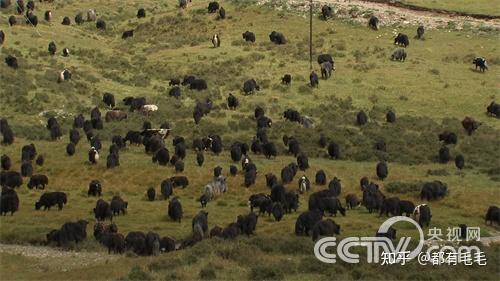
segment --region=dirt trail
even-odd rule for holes
[[[45,271],[49,270],[54,271],[67,271],[68,269],[79,268],[83,268],[91,265],[102,264],[106,263],[112,260],[118,259],[121,256],[115,255],[110,255],[106,252],[84,252],[66,251],[54,248],[42,246],[17,245],[9,244],[0,244],[0,253],[4,253],[12,255],[20,255],[25,257],[38,259],[37,264],[33,264],[30,266],[35,266],[40,271]]]
[[[426,28],[430,29],[442,26],[447,26],[449,22],[453,22],[456,29],[462,29],[465,23],[475,27],[484,26],[500,29],[500,19],[482,19],[466,16],[439,13],[437,12],[413,10],[402,7],[398,7],[385,3],[381,3],[357,0],[314,0],[315,9],[319,9],[322,5],[327,4],[333,7],[337,17],[344,18],[348,18],[363,23],[367,23],[366,15],[373,13],[380,19],[380,26],[397,24],[408,25],[418,25],[423,24]],[[309,1],[305,0],[283,0],[279,1],[273,0],[260,0],[258,4],[272,4],[278,9],[284,8],[305,11],[309,11]]]

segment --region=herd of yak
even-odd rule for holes
[[[397,215],[411,216],[422,226],[429,226],[432,216],[430,207],[426,203],[416,204],[410,201],[384,195],[378,185],[364,177],[360,180],[361,199],[352,193],[345,195],[345,206],[339,199],[342,193],[341,179],[335,177],[329,181],[325,170],[316,171],[314,184],[319,187],[328,186],[316,192],[310,192],[311,182],[305,175],[297,176],[299,172],[309,169],[308,155],[300,149],[300,142],[295,138],[284,135],[282,141],[296,160],[283,167],[279,177],[271,173],[264,174],[269,192],[250,195],[249,201],[250,213],[237,216],[236,221],[224,227],[215,226],[208,230],[208,214],[203,208],[211,201],[229,190],[220,165],[214,168],[212,181],[205,186],[199,199],[202,210],[192,220],[192,235],[183,239],[160,237],[157,233],[136,231],[130,232],[125,236],[119,232],[116,224],[112,223],[113,216],[127,214],[128,202],[116,195],[109,202],[99,198],[93,211],[98,222],[94,225],[93,236],[108,248],[109,252],[121,253],[128,249],[140,255],[155,255],[192,246],[206,237],[219,237],[223,239],[233,239],[242,234],[250,235],[255,232],[259,216],[269,215],[279,222],[285,215],[299,210],[299,198],[309,193],[307,210],[298,215],[295,226],[295,235],[312,235],[313,241],[322,236],[332,236],[340,233],[340,225],[326,215],[346,215],[348,210],[364,205],[369,213],[379,212],[380,216]],[[184,160],[189,148],[195,153],[197,166],[203,166],[205,154],[219,155],[224,147],[229,148],[231,161],[241,163],[241,167],[230,165],[228,176],[243,175],[243,184],[247,189],[256,183],[257,165],[250,157],[251,153],[271,158],[278,155],[275,143],[268,138],[266,129],[272,126],[272,121],[261,107],[257,107],[253,113],[258,129],[249,146],[246,142],[238,142],[225,146],[220,136],[214,134],[194,139],[191,145],[181,136],[172,137],[173,153],[166,148],[165,141],[172,131],[167,121],[155,129],[149,121],[145,121],[141,130],[130,131],[124,136],[117,135],[112,137],[106,158],[106,168],[112,169],[120,165],[120,153],[128,145],[144,146],[146,153],[152,157],[152,162],[163,166],[172,165],[178,174],[184,171]],[[117,109],[114,94],[104,93],[103,102],[109,109],[103,117],[98,106],[91,110],[89,120],[82,113],[75,117],[66,148],[67,156],[73,156],[84,133],[89,144],[88,161],[92,164],[98,163],[103,149],[101,141],[96,131],[103,130],[105,122],[118,122],[137,112],[148,115],[158,110],[158,105],[148,104],[145,97],[125,97],[122,104],[129,107],[128,111]],[[19,198],[16,191],[28,177],[27,188],[32,189],[45,189],[50,179],[45,175],[35,173],[36,166],[44,166],[44,155],[39,153],[33,143],[22,147],[20,172],[11,169],[12,161],[8,155],[2,155],[0,182],[2,187],[0,209],[2,215],[13,214],[19,209]],[[183,208],[180,198],[174,195],[175,188],[187,188],[190,180],[185,176],[176,175],[165,179],[160,184],[161,199],[169,200],[167,215],[173,221],[181,223],[183,216]],[[87,220],[64,223],[60,229],[54,229],[46,235],[48,242],[62,247],[70,242],[81,242],[87,238]],[[170,97],[179,98],[183,87],[200,91],[208,88],[206,81],[187,74],[183,79],[170,79]],[[55,205],[60,211],[68,201],[68,196],[63,192],[45,192],[34,205],[36,210],[48,210]],[[440,200],[448,194],[448,186],[439,180],[422,184],[420,200]],[[437,136],[443,144],[439,151],[439,160],[445,164],[452,159],[447,145],[457,143],[457,135],[453,132],[446,131]],[[25,13],[26,22],[36,27],[38,23],[34,1],[28,1],[25,6],[22,0],[17,0],[14,10],[19,14]],[[409,37],[399,33],[393,42],[399,46],[392,55],[391,59],[404,61],[407,55],[405,48],[409,47]],[[317,57],[323,79],[328,79],[335,70],[333,57],[328,54],[322,54]],[[341,147],[321,134],[317,143],[333,159],[339,158]],[[287,109],[283,114],[284,118],[308,128],[313,126],[313,121],[293,109]],[[196,125],[212,108],[212,101],[208,99],[197,103],[192,114]],[[14,134],[7,120],[2,118],[0,122],[0,132],[3,137],[3,146],[14,143]],[[58,140],[64,135],[56,117],[50,117],[46,126],[52,140]],[[491,205],[485,214],[486,222],[500,224],[500,208]],[[88,196],[101,197],[103,188],[99,179],[89,182]],[[463,127],[470,136],[482,124],[467,116],[462,122]],[[248,95],[261,89],[255,79],[250,79],[243,84],[243,94]],[[88,10],[86,22],[95,22],[98,29],[106,29],[104,20],[98,19],[95,10]],[[383,181],[389,174],[388,164],[383,161],[376,165],[376,176]],[[208,13],[219,13],[219,18],[224,20],[226,12],[217,2],[211,2],[208,7]],[[287,39],[282,33],[273,31],[268,38],[276,44],[287,44]],[[500,117],[500,105],[493,102],[486,108],[489,115]],[[228,109],[236,109],[241,104],[236,96],[229,94],[227,101]],[[488,69],[486,59],[478,57],[472,62],[483,72]],[[357,125],[362,126],[368,122],[368,116],[362,111],[355,116]],[[65,69],[58,75],[58,83],[71,79],[71,70]],[[5,60],[7,65],[15,69],[19,67],[15,56],[9,55]],[[334,14],[331,7],[324,5],[320,11],[326,20]],[[310,87],[319,86],[319,76],[313,71],[310,75]],[[367,21],[370,28],[378,30],[379,20],[374,15]],[[157,197],[155,187],[149,187],[146,192],[148,200],[153,201]],[[455,155],[455,164],[458,169],[464,168],[464,155]],[[242,38],[248,42],[255,42],[256,38],[254,32],[246,31]],[[391,228],[387,233],[377,233],[376,235],[396,239],[396,230]],[[389,111],[386,115],[386,122],[391,123],[397,122],[395,112]],[[222,40],[216,33],[211,40],[215,48],[220,46]],[[280,78],[283,84],[290,84],[293,78],[289,73]],[[76,25],[84,24],[83,14],[79,12],[75,18]],[[57,50],[56,43],[50,42],[48,52],[53,56]],[[298,189],[284,188],[298,177]],[[424,26],[418,26],[416,39],[424,37]],[[122,36],[123,40],[133,36],[135,30],[126,30]],[[52,11],[45,11],[44,16],[45,21],[52,21]],[[137,18],[146,18],[146,10],[138,9]],[[1,8],[9,8],[10,1],[0,0]],[[10,26],[17,25],[17,17],[9,17]],[[186,8],[189,3],[185,0],[179,0],[179,7]],[[71,25],[70,17],[64,17],[62,25]],[[5,34],[0,29],[0,45],[5,41]],[[376,149],[385,150],[385,143],[377,143]],[[70,50],[63,48],[63,56],[69,56]]]

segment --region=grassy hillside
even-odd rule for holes
[[[314,53],[333,53],[337,70],[330,80],[321,80],[319,88],[312,90],[308,85],[309,65],[307,20],[299,14],[274,10],[241,1],[221,1],[228,16],[224,21],[206,12],[207,1],[196,1],[186,10],[177,10],[174,1],[121,1],[108,5],[98,1],[57,1],[53,4],[38,4],[36,12],[40,19],[37,31],[23,24],[9,28],[4,20],[0,27],[7,35],[0,56],[16,55],[20,66],[16,71],[0,63],[0,115],[8,119],[17,137],[15,144],[1,147],[1,153],[10,155],[14,162],[13,169],[19,170],[21,146],[33,142],[46,159],[46,164],[35,171],[49,177],[48,191],[60,190],[69,194],[69,202],[63,211],[34,211],[34,205],[43,191],[28,190],[25,185],[18,190],[21,203],[19,213],[0,218],[0,243],[41,244],[47,232],[68,221],[83,218],[93,221],[92,209],[97,199],[86,196],[89,180],[98,179],[103,183],[105,201],[119,193],[129,204],[128,215],[114,218],[122,234],[131,231],[153,231],[180,239],[190,234],[192,217],[201,209],[197,200],[204,185],[210,181],[213,167],[221,165],[226,176],[231,162],[227,149],[234,140],[249,142],[255,133],[254,107],[261,104],[274,123],[267,133],[278,147],[281,156],[271,160],[251,154],[258,168],[257,184],[245,190],[241,173],[228,179],[229,191],[208,205],[209,226],[224,226],[248,211],[247,200],[252,193],[267,192],[264,175],[269,171],[279,175],[281,168],[296,159],[286,154],[281,138],[284,134],[297,137],[312,166],[305,173],[311,180],[318,169],[325,169],[330,180],[335,176],[342,179],[343,195],[354,192],[360,197],[359,178],[366,176],[380,184],[385,194],[420,202],[416,192],[398,193],[398,188],[388,189],[389,184],[403,186],[437,179],[447,183],[451,194],[444,200],[429,203],[433,212],[432,225],[445,229],[462,223],[482,228],[482,236],[498,235],[499,228],[484,225],[484,213],[489,205],[499,205],[500,155],[500,122],[484,113],[491,100],[499,101],[499,33],[474,30],[455,31],[451,28],[426,31],[425,40],[413,39],[416,27],[387,27],[375,32],[349,21],[314,19]],[[97,261],[75,257],[48,259],[0,253],[0,275],[8,274],[9,279],[108,279],[127,278],[131,280],[158,279],[289,279],[293,280],[348,279],[494,279],[499,269],[498,246],[486,249],[489,262],[486,268],[448,267],[422,268],[414,264],[403,268],[345,264],[325,265],[314,259],[311,238],[293,236],[294,223],[299,213],[307,209],[306,195],[300,198],[300,211],[287,216],[280,222],[260,216],[256,236],[233,241],[205,240],[191,249],[155,257],[113,256]],[[76,113],[87,113],[97,104],[103,113],[106,109],[100,100],[103,92],[113,92],[118,101],[127,96],[144,96],[161,109],[148,118],[156,127],[165,120],[171,123],[174,135],[184,136],[190,145],[193,138],[213,133],[221,135],[226,149],[219,157],[207,152],[204,167],[196,167],[194,153],[188,149],[185,174],[191,181],[186,190],[174,190],[184,205],[185,215],[182,224],[172,222],[166,217],[167,201],[146,202],[145,193],[149,185],[158,188],[162,180],[175,174],[174,168],[155,166],[142,147],[129,147],[120,154],[121,167],[108,171],[103,160],[93,167],[86,162],[88,144],[82,139],[73,158],[65,155],[66,133],[60,141],[49,141],[49,134],[44,126],[49,116],[56,116],[67,132]],[[360,208],[333,219],[343,227],[340,238],[373,234],[385,219]],[[460,143],[450,147],[452,155],[464,154],[467,168],[458,172],[453,164],[437,164],[436,159],[440,145],[436,135],[446,129],[456,132]],[[197,92],[183,88],[181,99],[168,97],[168,80],[191,74],[207,80],[209,91]],[[104,130],[97,132],[103,143],[105,157],[111,136],[140,128],[146,117],[133,113],[126,121],[104,124]],[[75,13],[94,7],[107,24],[107,31],[97,31],[94,23],[66,26],[59,24],[66,15],[73,20]],[[411,38],[407,61],[403,63],[389,61],[396,32],[406,32]],[[286,108],[294,108],[313,119],[316,127],[307,130],[280,117]],[[320,134],[324,134],[341,146],[342,160],[329,160],[317,144]],[[215,109],[196,126],[191,115],[195,102],[208,97],[214,101]],[[474,135],[467,136],[459,123],[467,115],[484,123]],[[389,177],[382,183],[375,178],[375,164],[381,159],[389,161]],[[476,54],[487,58],[491,69],[484,74],[473,71],[471,61]],[[243,81],[254,77],[263,89],[251,96],[242,96]],[[282,31],[290,41],[281,46],[270,44],[268,34],[273,30]],[[84,252],[104,251],[93,239],[71,248]],[[225,99],[230,92],[240,98],[241,108],[228,111]],[[57,84],[57,73],[65,68],[73,70],[73,80]],[[363,127],[354,125],[358,110],[366,111],[371,121]],[[256,44],[245,44],[240,34],[247,30],[256,32]],[[399,119],[394,125],[385,123],[385,112],[393,108]],[[291,87],[280,86],[280,78],[285,72],[294,76]],[[416,235],[410,226],[400,225],[397,236]],[[54,19],[50,25],[41,20],[46,9],[53,9]],[[210,40],[214,33],[221,34],[221,48],[213,49]],[[59,52],[54,56],[48,55],[47,46],[50,41],[56,42]],[[376,151],[372,146],[381,139],[387,143],[387,152]],[[134,38],[122,41],[121,32],[135,28]],[[147,9],[146,19],[134,18],[139,6]],[[60,52],[65,46],[71,50],[71,57],[61,57]],[[6,20],[14,11],[1,9],[0,16]],[[296,190],[295,180],[287,189]],[[172,153],[171,138],[166,145]],[[313,192],[323,187],[313,186]]]

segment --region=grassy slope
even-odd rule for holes
[[[401,2],[429,8],[443,9],[453,11],[465,12],[472,13],[492,15],[500,15],[500,2],[495,0],[491,1],[487,0],[469,1],[471,0],[403,0]]]
[[[129,2],[122,4],[124,11],[119,15],[115,6],[92,5],[74,1],[57,10],[53,26],[42,24],[38,27],[45,38],[38,38],[29,27],[21,26],[10,28],[1,25],[8,35],[2,54],[18,48],[23,57],[18,74],[0,64],[0,75],[16,79],[16,90],[24,90],[26,81],[34,81],[38,87],[26,92],[29,101],[38,93],[50,96],[47,102],[37,100],[32,104],[41,110],[61,108],[63,103],[71,114],[96,102],[101,92],[112,91],[119,98],[129,95],[143,95],[162,106],[152,121],[170,120],[178,134],[190,137],[214,131],[221,133],[224,138],[248,140],[253,132],[253,123],[244,123],[256,103],[265,105],[274,121],[289,106],[309,112],[322,127],[332,127],[330,113],[315,112],[318,103],[326,103],[333,98],[351,98],[355,107],[370,110],[374,107],[392,107],[401,115],[429,118],[438,122],[447,117],[461,119],[465,115],[472,115],[494,130],[469,138],[478,141],[498,136],[499,122],[484,115],[485,105],[498,96],[498,85],[492,77],[498,77],[498,33],[450,32],[444,30],[428,31],[424,41],[412,40],[408,60],[405,64],[389,62],[393,31],[387,28],[375,34],[364,27],[338,21],[315,21],[318,52],[329,51],[335,53],[337,69],[333,79],[325,82],[312,95],[304,85],[307,77],[307,45],[299,43],[307,38],[307,29],[303,18],[290,14],[254,8],[241,9],[225,3],[226,12],[233,18],[222,22],[192,10],[205,7],[206,3],[197,4],[183,15],[198,22],[185,21],[173,24],[169,17],[163,25],[148,25],[151,16],[143,20],[132,19],[136,9]],[[121,232],[154,230],[161,234],[181,238],[190,233],[190,220],[200,208],[195,200],[210,177],[212,167],[220,165],[228,169],[228,155],[208,156],[204,168],[195,167],[191,152],[185,162],[191,183],[188,189],[175,191],[181,196],[186,214],[182,224],[172,223],[165,216],[167,205],[165,201],[145,202],[144,193],[149,185],[159,186],[162,179],[172,175],[174,169],[153,166],[141,148],[132,147],[121,154],[121,168],[106,171],[103,163],[93,167],[86,164],[86,144],[79,144],[77,155],[71,158],[64,156],[64,141],[56,142],[36,141],[37,149],[46,156],[47,163],[36,171],[50,176],[50,190],[63,190],[70,195],[69,203],[63,212],[33,212],[33,205],[41,193],[20,188],[21,210],[13,217],[1,217],[0,237],[3,242],[41,241],[47,231],[69,220],[92,217],[91,211],[96,200],[85,195],[88,182],[96,177],[102,180],[106,199],[119,192],[130,203],[129,215],[116,218]],[[345,278],[398,278],[408,279],[411,273],[371,267],[359,272],[347,266],[328,270],[311,260],[312,245],[308,239],[291,237],[296,214],[292,214],[279,223],[261,217],[256,237],[232,243],[206,241],[192,250],[163,256],[158,259],[124,257],[110,265],[97,267],[92,270],[74,269],[71,274],[83,279],[109,276],[115,278],[124,275],[134,263],[143,266],[156,262],[176,265],[174,272],[187,279],[199,278],[198,271],[211,260],[219,278],[261,278],[252,274],[252,268],[265,269],[266,262],[277,267],[288,278],[319,279],[318,272]],[[483,225],[482,216],[487,205],[498,204],[498,184],[473,167],[458,174],[454,167],[431,164],[409,166],[391,163],[389,181],[445,180],[451,189],[450,197],[430,205],[434,211],[433,225],[444,228],[461,223],[483,226],[483,237],[498,230]],[[236,215],[247,212],[246,201],[251,193],[266,192],[263,175],[267,170],[278,174],[282,166],[294,160],[289,156],[270,161],[254,156],[260,172],[257,184],[248,191],[241,187],[242,175],[229,179],[230,192],[208,205],[210,225],[224,225],[234,220]],[[211,96],[220,106],[227,91],[239,93],[242,81],[253,76],[265,86],[263,91],[251,97],[240,97],[243,107],[235,112],[217,109],[202,121],[201,126],[193,129],[191,110],[195,98]],[[312,179],[317,169],[325,169],[330,178],[336,176],[342,179],[344,193],[353,192],[359,194],[358,179],[367,174],[374,180],[374,162],[330,161],[323,158],[310,159],[312,168],[305,173]],[[203,93],[186,92],[182,101],[172,101],[164,96],[167,78],[193,72],[208,80],[211,91]],[[6,116],[20,137],[46,133],[39,123],[45,121],[29,111],[22,115],[19,103],[1,104],[2,116]],[[344,229],[342,236],[372,234],[383,220],[360,209],[335,219]],[[96,7],[105,16],[112,31],[98,33],[90,25],[66,27],[58,25],[64,15],[74,16],[75,12],[91,6]],[[36,269],[19,272],[14,262],[34,262],[29,259],[2,254],[2,272],[16,273],[11,278],[31,279],[38,275]],[[47,58],[46,45],[52,40],[75,51],[70,58]],[[470,59],[476,52],[492,60],[490,71],[483,75],[471,71]],[[292,42],[284,47],[267,44],[267,35],[271,29],[283,31]],[[53,73],[64,66],[74,69],[75,81],[56,85]],[[105,136],[139,126],[142,117],[134,116],[122,128],[117,124],[106,124]],[[178,14],[170,0],[168,8],[151,2],[143,5],[151,9],[156,6],[155,22],[164,16]],[[121,31],[135,26],[139,21],[144,32],[136,32],[136,38],[124,42],[119,39]],[[247,29],[255,31],[258,41],[254,47],[240,44],[241,33]],[[31,141],[21,138],[13,145],[1,149],[17,161],[21,145]],[[282,73],[291,73],[295,79],[290,89],[284,90],[276,85]],[[278,121],[270,134],[278,140],[291,125]],[[210,49],[209,39],[213,32],[220,32],[223,42],[221,49]],[[469,272],[462,268],[452,273],[443,268],[437,276],[463,276]],[[426,176],[429,170],[444,169],[451,175],[443,177]],[[2,101],[21,94],[9,88],[1,92]],[[177,29],[199,44],[181,47],[183,40]],[[170,268],[161,268],[154,275],[159,278],[172,277]],[[137,84],[113,81],[111,70]],[[152,78],[149,84],[132,76],[148,73]],[[42,275],[47,279],[68,277],[63,272]],[[303,265],[304,270],[293,271],[285,262]],[[496,146],[491,146],[467,157],[479,157]],[[236,131],[225,127],[231,121],[241,124]],[[93,241],[80,247],[91,250],[99,248]],[[490,265],[483,273],[485,279],[496,268]],[[400,196],[419,202],[414,194]],[[301,198],[301,210],[305,209],[307,199]],[[261,262],[254,263],[247,258],[257,256]],[[194,262],[189,268],[178,260]],[[342,119],[341,126],[352,127],[349,122]],[[413,35],[413,27],[401,30]],[[86,50],[99,50],[101,57]],[[291,244],[300,248],[290,253]],[[413,234],[403,228],[398,233]],[[25,70],[23,65],[29,64],[31,69]],[[82,86],[87,92],[78,93]],[[297,135],[302,130],[293,129]],[[288,187],[295,189],[295,182]]]

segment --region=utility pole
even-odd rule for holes
[[[309,38],[309,44],[310,62],[310,70],[312,70],[312,39],[313,41],[312,32],[312,27],[313,9],[313,0],[310,0],[310,28],[309,33],[310,31]]]

